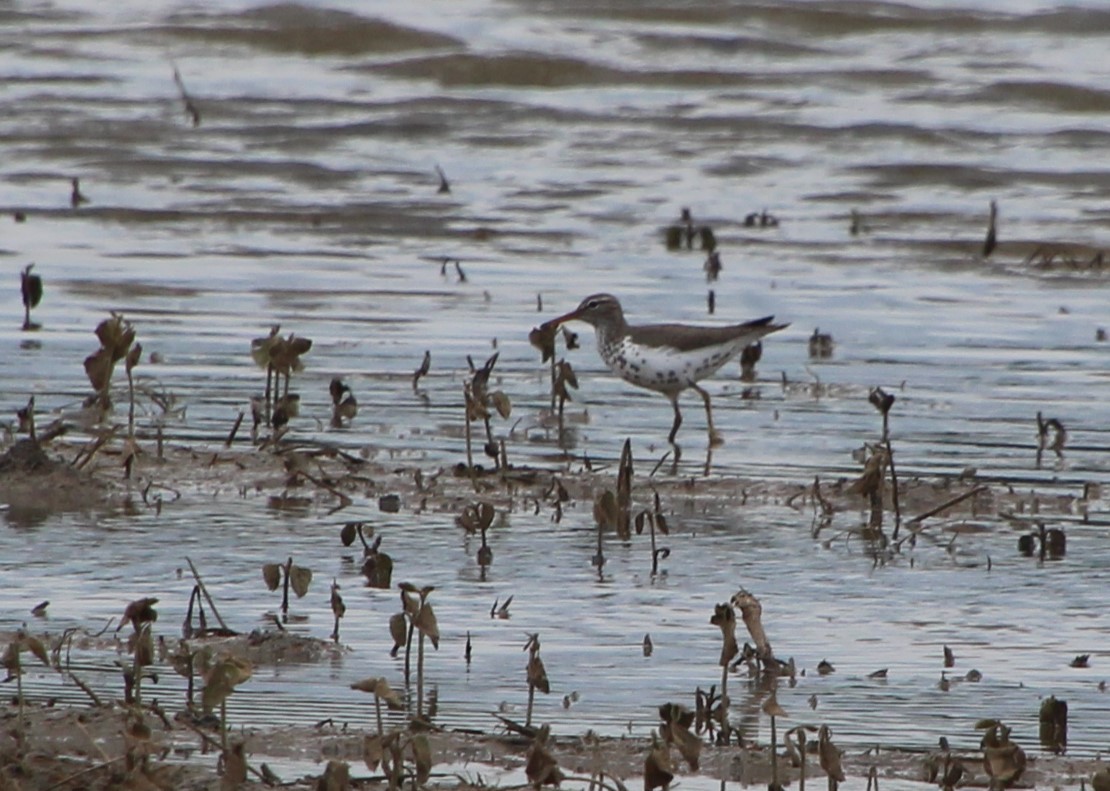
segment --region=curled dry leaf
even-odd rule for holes
[[[271,354],[273,347],[278,340],[277,334],[280,330],[280,325],[272,325],[269,336],[260,338],[256,338],[251,341],[251,356],[255,363],[261,368],[267,368],[271,363]]]
[[[667,745],[658,741],[657,737],[653,734],[652,738],[653,744],[646,757],[644,768],[644,791],[652,791],[656,788],[662,788],[666,789],[674,778],[672,763]]]
[[[376,690],[376,695],[385,702],[390,709],[397,710],[405,710],[405,702],[397,691],[393,690],[385,678],[380,678]]]
[[[558,380],[564,385],[568,385],[574,389],[578,389],[579,385],[576,375],[570,363],[564,360],[559,362],[558,371]]]
[[[135,662],[138,666],[143,667],[152,665],[154,661],[154,646],[151,632],[149,628],[144,628],[133,634],[130,640],[132,652],[134,656]]]
[[[395,656],[401,647],[405,645],[407,641],[407,624],[406,617],[404,612],[399,612],[391,616],[389,623],[390,634],[395,644],[391,650],[391,656]]]
[[[346,522],[343,527],[340,535],[341,541],[344,546],[351,546],[357,536],[358,522]]]
[[[495,516],[495,510],[492,504],[483,501],[475,504],[467,505],[455,522],[469,533],[475,533],[489,528]]]
[[[319,791],[348,791],[350,787],[350,766],[344,761],[330,760],[327,765],[323,774],[318,781],[316,787]]]
[[[98,392],[105,390],[109,384],[114,365],[110,351],[102,347],[96,352],[86,358],[84,364],[87,376],[94,390]]]
[[[504,420],[511,416],[511,399],[502,391],[498,390],[491,393],[489,397],[493,405],[499,414]]]
[[[126,371],[129,373],[136,367],[141,359],[143,348],[141,344],[136,343],[127,354],[126,359]]]
[[[702,741],[689,730],[689,726],[684,728],[675,723],[670,723],[671,739],[688,765],[691,771],[698,772]]]
[[[135,339],[135,331],[132,325],[121,316],[114,313],[110,318],[99,323],[95,332],[103,348],[107,350],[111,356],[114,363],[125,356]]]
[[[698,770],[701,747],[701,740],[689,731],[695,720],[695,713],[678,704],[668,703],[659,707],[659,713],[663,722],[660,727],[660,732],[666,743],[676,745],[692,771]]]
[[[468,391],[466,394],[466,407],[467,419],[472,422],[489,418],[490,414],[484,403]]]
[[[247,763],[245,755],[245,744],[240,741],[232,744],[224,755],[223,774],[221,780],[221,789],[238,789],[247,780]]]
[[[273,591],[277,589],[281,582],[281,564],[269,563],[271,564],[264,564],[262,568],[262,574],[266,585],[269,590]]]
[[[728,604],[719,604],[715,606],[713,617],[711,616],[710,623],[717,626],[721,629],[723,640],[722,650],[719,660],[719,666],[727,666],[736,656],[739,652],[739,647],[735,635],[736,622],[734,609]]]
[[[881,491],[884,471],[887,463],[887,455],[884,448],[876,448],[866,462],[861,477],[848,487],[847,492],[865,497],[869,497]]]
[[[413,378],[413,389],[415,390],[420,379],[429,373],[431,362],[431,355],[429,350],[426,350],[420,366],[414,373]]]
[[[528,661],[527,670],[527,678],[528,682],[531,686],[545,694],[550,694],[550,685],[542,659],[538,655],[538,653],[533,653]]]
[[[307,568],[293,565],[289,571],[290,585],[298,598],[302,598],[306,594],[312,579],[312,571]]]
[[[130,622],[137,631],[143,623],[151,623],[157,620],[157,613],[152,606],[160,600],[154,597],[146,597],[130,602],[126,607],[120,623],[116,630],[117,632]]]
[[[333,614],[336,618],[340,618],[344,617],[346,610],[346,606],[339,592],[339,587],[337,583],[333,582],[330,599],[330,604]]]
[[[425,735],[421,734],[411,737],[411,746],[416,774],[416,781],[419,786],[425,785],[430,776],[433,763],[430,745]]]
[[[362,573],[367,579],[367,584],[371,587],[382,589],[388,589],[391,585],[391,581],[394,563],[391,556],[385,552],[374,551],[367,556],[363,564]]]
[[[9,681],[21,673],[21,664],[19,656],[22,647],[19,639],[8,644],[0,662],[7,671],[8,675],[3,681]]]
[[[20,660],[20,653],[25,650],[31,652],[45,665],[49,666],[49,658],[44,646],[40,640],[20,630],[13,641],[7,646],[0,663],[8,672],[8,676],[4,681],[11,680],[22,673],[22,664]]]
[[[542,353],[542,361],[545,362],[555,356],[555,346],[557,329],[559,325],[551,322],[547,322],[537,327],[532,329],[529,334],[529,343]]]
[[[29,651],[45,665],[50,666],[49,657],[45,647],[41,640],[27,633],[21,632],[18,638],[22,645],[23,649]]]
[[[841,766],[841,756],[840,752],[831,741],[831,736],[828,726],[822,725],[818,732],[818,746],[819,762],[822,770],[831,778],[842,783],[845,779],[845,774]]]
[[[537,740],[529,750],[525,771],[529,781],[536,790],[544,785],[551,785],[556,786],[560,785],[564,777],[551,753]]]
[[[364,736],[363,745],[363,759],[368,769],[372,772],[376,771],[384,756],[384,751],[383,738],[381,734],[368,735],[368,734]]]
[[[202,696],[202,704],[205,711],[210,711],[222,704],[233,691],[235,687],[249,679],[253,671],[253,667],[247,659],[234,656],[227,656],[214,663],[205,675],[205,685]]]
[[[391,709],[398,710],[404,709],[404,702],[398,693],[391,688],[386,679],[379,677],[370,677],[351,684],[351,688],[363,692],[372,693],[379,699],[385,702]]]
[[[743,620],[755,644],[759,658],[764,661],[769,661],[773,659],[773,651],[762,624],[761,616],[762,612],[762,606],[758,598],[741,588],[730,600],[731,604],[740,611]]]
[[[434,648],[438,650],[439,638],[440,635],[435,615],[430,603],[425,602],[421,605],[417,614],[414,620],[415,627],[425,636],[430,640]]]
[[[605,490],[596,500],[594,506],[594,514],[595,520],[600,528],[607,529],[615,527],[617,523],[618,515],[618,507],[615,494],[610,490]]]

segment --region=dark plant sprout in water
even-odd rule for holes
[[[275,591],[281,585],[283,593],[281,609],[283,619],[288,620],[289,596],[290,587],[298,598],[303,598],[306,594],[312,579],[312,571],[305,567],[294,565],[292,556],[283,564],[272,563],[263,565],[262,572],[266,586],[271,591]]]
[[[100,343],[100,348],[84,360],[85,371],[95,393],[85,401],[87,406],[96,406],[105,414],[111,409],[110,386],[115,364],[129,355],[136,336],[135,328],[120,314],[112,313],[110,318],[100,322],[95,331]]]
[[[1025,751],[1010,739],[1011,729],[997,719],[984,719],[975,724],[976,730],[983,730],[984,734],[980,745],[983,752],[983,767],[991,778],[989,786],[993,789],[1004,789],[1012,786],[1019,781],[1023,774],[1027,763]]]
[[[219,710],[221,744],[225,757],[228,753],[226,700],[239,685],[250,679],[253,672],[253,667],[249,660],[231,654],[213,663],[205,674],[205,683],[202,695],[202,705],[205,712],[210,712],[218,706]]]
[[[35,398],[32,394],[24,407],[17,409],[18,432],[27,434],[32,441],[37,441],[35,425]]]
[[[494,507],[489,503],[484,501],[466,506],[460,515],[456,519],[456,524],[464,529],[467,535],[479,534],[481,539],[481,546],[477,553],[477,561],[482,570],[484,580],[485,570],[492,564],[493,553],[487,542],[487,532],[491,525],[496,513]]]
[[[423,357],[421,364],[414,373],[412,383],[413,392],[417,391],[420,379],[429,373],[431,364],[431,355],[430,350],[426,350]]]
[[[997,246],[997,217],[998,213],[997,202],[991,199],[989,216],[988,227],[982,250],[982,258],[987,258],[991,255]]]
[[[436,172],[439,178],[439,185],[437,191],[438,194],[449,194],[451,191],[450,183],[443,169],[436,163],[435,168]]]
[[[1039,470],[1041,466],[1043,452],[1047,449],[1052,450],[1058,459],[1063,459],[1063,451],[1068,439],[1068,433],[1062,422],[1055,418],[1044,418],[1042,412],[1038,411],[1036,417],[1038,443],[1037,444],[1036,465]]]
[[[511,400],[502,390],[489,390],[490,377],[499,356],[499,352],[491,356],[481,368],[476,369],[471,365],[473,372],[471,377],[464,382],[465,426],[467,465],[469,473],[473,476],[475,472],[473,460],[471,423],[480,420],[484,423],[487,439],[484,449],[486,455],[493,459],[500,469],[502,458],[499,446],[494,440],[491,427],[492,409],[505,420],[511,415]]]
[[[251,343],[251,355],[256,364],[266,371],[266,382],[263,400],[263,422],[278,429],[292,417],[296,416],[299,397],[290,393],[291,374],[304,370],[304,364],[301,358],[312,348],[312,340],[292,334],[284,338],[279,335],[281,325],[273,325],[268,336],[254,339]],[[284,387],[281,381],[284,374]]]
[[[578,348],[578,336],[566,327],[553,322],[547,322],[529,331],[529,343],[541,353],[543,363],[550,361],[551,399],[551,409],[558,414],[560,432],[562,432],[565,401],[572,400],[568,387],[576,390],[579,386],[576,375],[570,363],[563,358],[557,358],[556,342],[561,328],[565,345],[568,351]]]
[[[729,666],[739,653],[739,647],[736,637],[736,618],[735,611],[730,603],[722,603],[715,605],[714,611],[709,620],[710,624],[718,627],[722,635],[722,646],[718,664],[722,668],[720,698],[721,702],[717,715],[717,721],[720,728],[719,742],[726,744],[730,741],[730,729],[728,707],[728,695],[727,690]]]
[[[418,633],[417,684],[417,718],[423,718],[423,705],[425,640],[430,641],[434,649],[438,651],[440,634],[436,617],[428,598],[435,589],[433,585],[420,588],[403,581],[399,586],[402,605],[402,618],[407,618],[408,624],[406,639],[405,677],[407,685],[410,678],[410,657],[412,640],[414,631]],[[391,633],[396,643],[399,631],[394,623],[395,615],[390,623]],[[394,655],[397,649],[395,644]]]
[[[358,412],[358,404],[352,389],[338,377],[334,377],[329,386],[329,392],[331,397],[333,410],[330,424],[334,428],[340,428],[351,423]]]
[[[253,405],[254,400],[252,397],[252,411],[255,415],[255,424],[262,422],[269,427],[273,401],[273,383],[274,369],[272,363],[272,351],[279,340],[280,325],[276,324],[271,327],[268,336],[253,339],[251,343],[251,357],[258,366],[266,371],[266,380],[264,394],[260,410],[255,412]]]
[[[841,752],[833,743],[831,737],[831,732],[828,726],[823,724],[818,731],[818,758],[821,769],[826,773],[829,791],[836,791],[840,783],[845,781],[846,777],[842,767]]]
[[[898,481],[894,459],[894,454],[890,438],[889,417],[890,411],[896,400],[895,396],[886,392],[880,386],[871,390],[869,394],[869,401],[880,413],[882,417],[882,432],[881,439],[886,451],[886,460],[890,470],[892,501],[895,518],[895,524],[893,532],[893,539],[897,541],[901,523],[901,516]]]
[[[334,619],[334,625],[331,637],[334,642],[339,643],[339,629],[340,619],[346,614],[346,606],[339,592],[340,586],[334,577],[330,594],[330,605]]]
[[[1068,718],[1068,705],[1066,701],[1058,699],[1053,695],[1042,700],[1039,712],[1039,739],[1042,746],[1056,754],[1061,754],[1066,751],[1067,744]]]
[[[528,701],[525,726],[531,727],[535,693],[537,689],[544,694],[550,694],[550,686],[543,661],[540,655],[540,646],[539,633],[529,635],[523,650],[528,653],[528,660],[526,668],[526,674],[528,686]]]
[[[81,191],[79,178],[73,177],[71,180],[70,204],[73,209],[77,209],[83,204],[91,202],[89,198]]]
[[[14,639],[8,644],[1,660],[7,675],[5,681],[16,679],[18,715],[16,732],[18,741],[22,749],[26,749],[26,719],[22,677],[24,672],[22,658],[22,653],[26,651],[31,653],[42,662],[44,666],[50,667],[49,658],[44,645],[39,639],[27,633],[23,628],[16,632]]]
[[[192,98],[186,89],[185,85],[177,67],[171,62],[173,69],[173,78],[183,104],[183,110],[194,128],[199,127],[201,123],[201,114]]]
[[[39,305],[43,296],[43,282],[40,276],[31,272],[35,264],[31,262],[21,271],[21,295],[24,308],[24,321],[22,327],[23,331],[29,331],[41,329],[41,325],[31,321],[31,310]]]
[[[761,360],[763,348],[762,342],[757,340],[746,347],[741,353],[740,359],[741,375],[741,381],[748,382],[754,382],[756,379],[756,365]]]
[[[616,528],[618,517],[618,510],[616,496],[611,490],[605,490],[598,495],[594,503],[593,513],[597,529],[597,550],[590,563],[597,568],[599,579],[603,579],[603,567],[606,562],[603,545],[603,537],[606,530]]]
[[[375,536],[372,543],[367,541],[367,535],[374,536],[374,530],[364,522],[347,522],[341,530],[341,540],[344,546],[351,546],[357,536],[362,545],[364,560],[361,569],[362,574],[367,578],[367,585],[374,588],[385,589],[390,589],[394,563],[391,556],[381,551],[382,536]]]
[[[810,359],[827,359],[832,357],[835,347],[835,343],[831,334],[820,332],[819,328],[816,327],[808,342],[808,352]]]
[[[658,492],[653,489],[653,508],[640,511],[635,518],[635,527],[637,535],[642,534],[645,525],[648,527],[651,541],[652,565],[651,573],[653,577],[659,574],[659,561],[670,556],[670,548],[657,546],[656,530],[663,535],[668,535],[669,531],[666,518],[662,512],[660,498]]]
[[[153,597],[145,597],[128,603],[115,632],[118,632],[129,623],[134,629],[128,641],[128,650],[132,655],[132,665],[123,667],[125,702],[141,707],[141,684],[145,667],[151,666],[154,661],[154,653],[151,626],[157,620],[158,614],[154,607],[159,600]]]

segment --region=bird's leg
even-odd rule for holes
[[[674,412],[674,421],[668,440],[671,445],[675,444],[675,439],[678,430],[682,422],[682,418],[678,403],[678,393],[670,397]]]
[[[709,441],[710,446],[723,444],[723,439],[715,430],[713,422],[710,396],[708,392],[695,383],[690,386],[700,394],[704,402],[706,411],[708,427]]]

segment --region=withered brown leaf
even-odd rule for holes
[[[267,588],[271,591],[277,590],[281,583],[281,564],[270,563],[262,565],[262,574]]]

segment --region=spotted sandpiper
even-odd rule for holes
[[[574,320],[587,322],[595,327],[599,355],[611,370],[630,383],[662,393],[671,401],[674,411],[674,421],[668,440],[673,444],[682,419],[677,399],[683,390],[691,388],[700,394],[705,404],[710,444],[718,444],[721,440],[713,428],[710,394],[696,383],[721,368],[753,341],[790,325],[772,323],[773,315],[740,324],[721,326],[688,325],[672,323],[664,324],[631,325],[626,322],[621,305],[616,297],[602,293],[586,297],[575,310],[546,323],[549,328]]]

